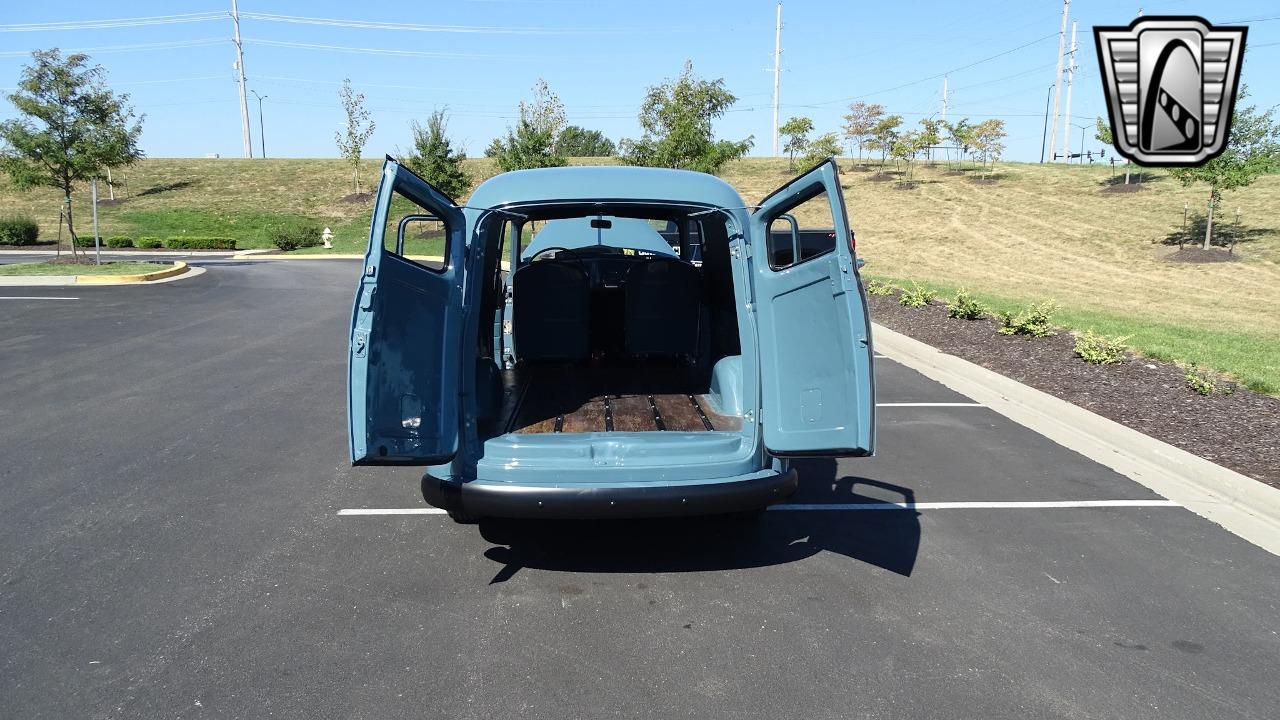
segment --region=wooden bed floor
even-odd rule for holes
[[[567,432],[636,432],[667,431],[688,432],[737,430],[741,428],[741,418],[715,414],[706,398],[680,369],[620,368],[540,368],[522,374],[517,390],[518,396],[505,431],[525,434]],[[607,388],[618,392],[601,392]]]

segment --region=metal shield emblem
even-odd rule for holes
[[[1094,33],[1116,151],[1142,166],[1197,166],[1221,154],[1226,147],[1247,31],[1245,27],[1214,27],[1200,17],[1143,17],[1124,27],[1094,27]]]

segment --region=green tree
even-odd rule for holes
[[[849,113],[844,116],[845,124],[843,128],[844,137],[856,143],[858,147],[859,159],[861,161],[862,148],[866,140],[871,136],[873,129],[884,115],[884,107],[879,104],[869,104],[863,101],[856,101],[849,106]]]
[[[880,119],[871,129],[869,138],[866,142],[866,146],[869,150],[881,152],[881,158],[880,168],[882,172],[886,160],[893,149],[894,143],[899,135],[898,130],[904,119],[896,114]]]
[[[455,149],[447,134],[447,112],[442,109],[431,113],[424,127],[415,120],[411,122],[413,153],[402,159],[403,163],[421,177],[452,198],[462,197],[471,187],[471,178],[464,168],[465,152],[460,148]]]
[[[1232,119],[1231,128],[1224,153],[1198,167],[1181,167],[1171,169],[1171,174],[1187,187],[1198,182],[1209,185],[1208,211],[1205,234],[1202,247],[1207,250],[1211,244],[1215,210],[1224,192],[1248,186],[1259,176],[1280,167],[1280,127],[1273,122],[1274,107],[1260,114],[1254,106],[1243,107],[1237,104],[1247,96],[1247,90],[1242,87]]]
[[[943,131],[945,124],[942,120],[935,120],[930,118],[926,118],[919,121],[921,127],[919,140],[921,144],[921,149],[929,152],[931,161],[931,149],[941,143],[941,132]]]
[[[742,157],[753,145],[752,136],[740,141],[716,140],[713,133],[712,122],[723,115],[736,101],[736,97],[725,88],[723,79],[705,81],[694,75],[692,63],[687,60],[679,78],[649,88],[639,115],[643,135],[637,140],[623,140],[622,145],[622,159],[626,164],[686,169],[714,173],[730,160]]]
[[[364,94],[353,91],[350,79],[346,78],[343,82],[339,95],[346,118],[346,126],[344,131],[335,132],[335,141],[341,156],[352,165],[354,192],[360,194],[359,172],[360,162],[364,147],[375,130],[376,126],[364,104]]]
[[[502,171],[549,167],[559,167],[567,164],[564,155],[557,150],[556,141],[565,123],[565,113],[563,104],[555,93],[551,91],[547,82],[540,78],[534,86],[534,96],[532,100],[519,102],[519,118],[515,128],[508,128],[505,138],[495,139],[486,151],[486,156],[493,152]]]
[[[115,95],[105,84],[105,71],[99,66],[89,67],[87,54],[74,53],[63,58],[58,49],[33,51],[32,63],[23,68],[16,91],[7,96],[20,116],[0,123],[0,167],[20,190],[41,186],[58,188],[63,192],[64,214],[74,253],[76,233],[72,213],[72,200],[75,183],[96,178],[109,168],[130,165],[145,155],[138,147],[143,117],[135,117],[127,94]]]
[[[969,150],[973,146],[972,133],[973,126],[969,122],[967,117],[953,123],[947,123],[945,126],[948,142],[960,152],[957,164],[957,169],[961,166]]]
[[[791,118],[779,128],[779,134],[786,138],[783,149],[789,156],[789,170],[794,170],[794,160],[796,154],[805,152],[809,143],[809,134],[814,128],[812,120],[804,116]]]
[[[982,161],[985,179],[988,168],[988,160],[993,168],[995,163],[1001,155],[1004,149],[1003,139],[1007,136],[1003,120],[993,118],[984,121],[973,127],[971,135],[972,144]]]
[[[841,148],[837,134],[833,132],[820,135],[807,144],[802,161],[803,167],[810,168],[816,166],[827,158],[841,154]]]
[[[905,162],[907,169],[907,183],[911,183],[913,179],[914,164],[917,157],[928,145],[924,132],[920,130],[912,130],[897,135],[891,145],[890,154],[896,159]]]
[[[1106,145],[1114,147],[1114,136],[1111,128],[1100,115],[1096,120],[1096,126],[1095,139]],[[1125,169],[1125,185],[1129,184],[1130,180],[1130,167],[1129,162],[1126,158]]]
[[[559,154],[566,157],[608,157],[616,154],[616,145],[598,130],[588,130],[578,126],[568,126],[561,131],[556,143],[556,149]]]

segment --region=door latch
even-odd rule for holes
[[[361,358],[365,357],[367,350],[367,333],[363,332],[357,332],[354,337],[353,343],[354,357]]]

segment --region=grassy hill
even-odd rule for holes
[[[1067,326],[1129,336],[1134,348],[1158,358],[1197,363],[1232,374],[1256,389],[1280,393],[1280,176],[1263,177],[1252,187],[1227,195],[1219,219],[1224,229],[1239,236],[1238,261],[1206,264],[1168,261],[1182,226],[1185,202],[1193,215],[1203,212],[1207,193],[1201,188],[1184,188],[1163,173],[1149,173],[1140,193],[1106,193],[1111,167],[1000,163],[994,184],[977,184],[969,177],[946,174],[944,166],[918,169],[916,189],[905,190],[845,161],[846,200],[868,275],[898,281],[919,281],[945,292],[964,286],[1000,309],[1051,297],[1063,306],[1057,320]],[[370,209],[341,199],[352,192],[348,168],[339,160],[148,159],[116,176],[127,183],[128,199],[100,210],[102,235],[230,235],[243,247],[266,247],[265,228],[278,221],[303,217],[317,219],[333,229],[338,250],[362,251],[367,237]],[[746,159],[727,166],[722,176],[739,190],[747,203],[755,202],[789,177],[785,160]],[[17,192],[0,180],[0,216],[23,211],[39,220],[46,240],[56,232],[58,196],[50,191]],[[478,180],[497,172],[489,160],[468,161]],[[89,229],[86,192],[77,198],[78,229]],[[366,162],[364,182],[376,181],[379,161]]]

